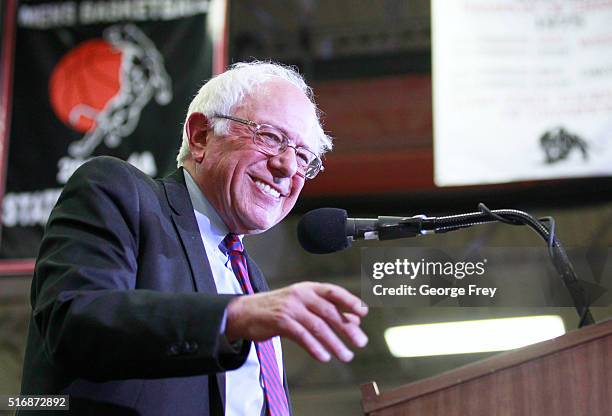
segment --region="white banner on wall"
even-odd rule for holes
[[[439,186],[466,185],[569,177],[608,176],[612,174],[612,0],[432,0],[432,30],[435,182]]]

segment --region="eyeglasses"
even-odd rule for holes
[[[265,124],[259,124],[252,121],[227,115],[216,114],[214,117],[230,120],[245,125],[249,127],[252,133],[252,138],[253,142],[260,151],[271,156],[276,156],[281,154],[289,147],[295,151],[298,171],[299,175],[308,179],[313,179],[320,171],[324,170],[321,159],[314,153],[305,147],[291,145],[286,134],[279,129],[273,126]]]

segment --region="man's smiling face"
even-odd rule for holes
[[[252,140],[251,132],[247,126],[229,120],[230,134],[222,137],[214,136],[212,129],[208,131],[204,157],[196,171],[195,180],[231,231],[238,234],[253,234],[267,230],[282,220],[294,206],[304,183],[304,178],[297,173],[296,157],[293,148],[288,148],[278,156],[269,156],[258,150]],[[318,144],[315,134],[318,123],[314,107],[301,90],[286,81],[280,80],[259,85],[233,112],[233,116],[277,127],[289,137],[292,144],[306,147],[317,152]]]

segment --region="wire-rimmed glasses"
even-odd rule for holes
[[[266,124],[259,124],[250,120],[243,119],[229,115],[215,114],[214,117],[230,120],[245,125],[249,127],[252,133],[252,139],[254,143],[260,151],[271,156],[276,156],[283,153],[289,146],[295,151],[298,170],[298,174],[308,179],[313,179],[320,171],[324,170],[321,159],[313,152],[306,147],[290,145],[290,140],[284,132],[273,126]]]

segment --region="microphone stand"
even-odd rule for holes
[[[526,225],[530,227],[547,242],[549,255],[553,264],[563,281],[570,294],[579,317],[579,328],[596,323],[589,309],[589,303],[588,296],[579,282],[574,269],[563,247],[555,234],[555,221],[551,216],[537,219],[525,212],[512,209],[503,209],[491,210],[482,203],[478,205],[479,212],[475,212],[441,217],[434,217],[418,216],[405,218],[400,222],[393,225],[385,226],[378,229],[378,238],[382,240],[420,235],[432,233],[443,233],[482,224],[497,222],[513,225]],[[549,227],[544,226],[545,222],[549,223]]]

